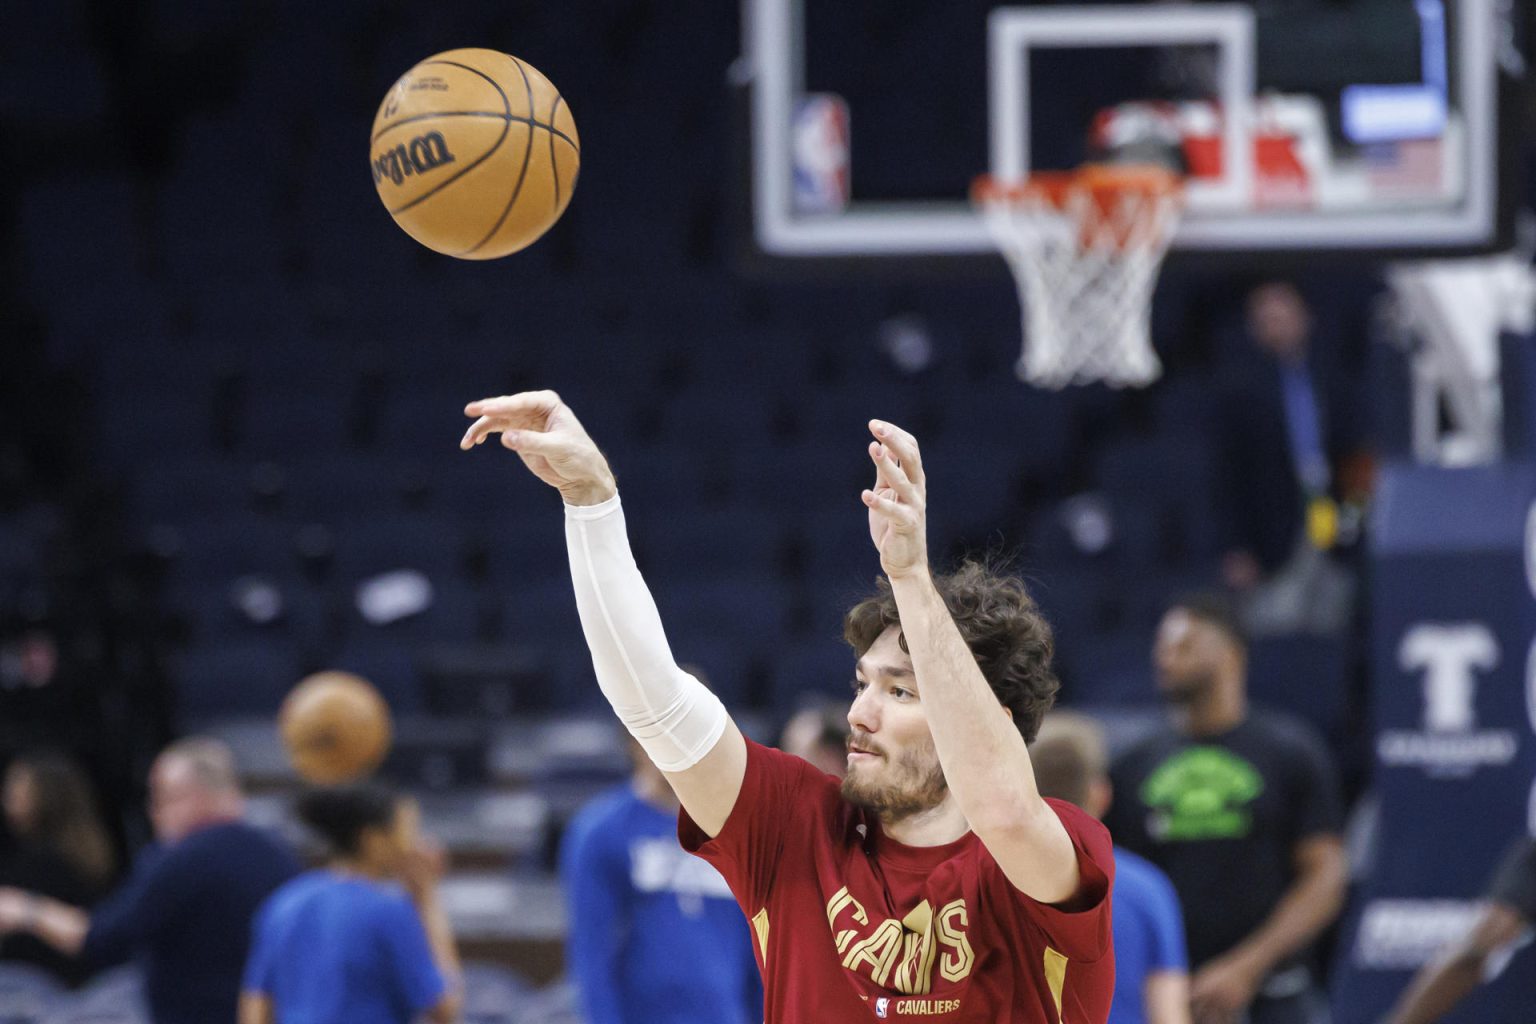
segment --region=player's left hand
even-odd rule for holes
[[[420,837],[412,848],[407,852],[401,867],[401,883],[418,903],[434,894],[437,884],[446,875],[447,859],[445,848],[436,840],[429,837]]]
[[[868,425],[875,439],[869,446],[869,454],[876,467],[874,488],[863,491],[862,498],[869,511],[869,526],[872,539],[879,553],[883,572],[892,580],[927,572],[926,527],[926,483],[917,441],[909,433],[887,422],[872,419]]]
[[[1196,1024],[1233,1024],[1240,1019],[1255,997],[1261,978],[1245,961],[1233,956],[1225,956],[1214,959],[1194,973],[1191,983],[1191,998],[1192,1014]]]

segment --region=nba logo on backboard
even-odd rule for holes
[[[877,1017],[881,1019],[887,1018],[889,1009],[890,999],[886,997],[881,997],[876,1000],[875,1012]]]
[[[803,97],[796,104],[792,128],[793,200],[795,212],[804,214],[837,213],[846,209],[850,197],[849,150],[849,117],[847,104],[841,97],[831,94],[816,94]]]

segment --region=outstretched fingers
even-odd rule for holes
[[[507,417],[530,413],[548,415],[558,408],[561,399],[554,391],[521,392],[516,395],[492,397],[469,403],[465,409],[465,415],[478,417],[482,416]]]
[[[492,433],[499,429],[496,418],[488,416],[481,416],[468,428],[460,443],[461,450],[468,450],[472,447],[481,443]]]
[[[460,448],[464,451],[482,443],[493,433],[502,433],[504,445],[515,448],[515,438],[509,441],[509,433],[514,427],[531,426],[542,426],[560,406],[560,399],[554,391],[540,391],[488,398],[469,403],[465,408],[465,415],[476,418],[461,439]]]
[[[920,490],[925,487],[925,476],[919,447],[915,437],[906,431],[889,422],[878,420],[871,420],[868,426],[878,442],[890,449],[896,462],[902,467],[905,476]]]
[[[872,442],[869,447],[869,453],[877,468],[876,492],[889,488],[904,502],[918,509],[924,508],[925,499],[922,489],[908,476],[908,468],[897,460],[889,447],[878,442]]]
[[[874,511],[886,517],[894,526],[903,531],[910,531],[919,526],[921,511],[911,505],[898,500],[894,491],[888,488],[880,488],[875,490],[863,490],[862,497],[864,504]]]
[[[572,449],[571,440],[567,437],[560,437],[555,434],[533,430],[507,430],[502,433],[501,444],[506,448],[524,455],[541,455],[547,457],[557,456]]]

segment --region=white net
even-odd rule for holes
[[[1176,226],[1182,204],[1174,175],[1144,168],[1129,173],[1096,167],[1068,175],[1039,175],[1022,184],[1004,188],[983,178],[974,196],[1019,285],[1025,342],[1017,369],[1021,379],[1037,386],[1057,389],[1073,384],[1102,382],[1114,387],[1146,385],[1157,378],[1161,368],[1150,340],[1150,304],[1157,273]]]

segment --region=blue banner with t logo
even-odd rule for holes
[[[1536,807],[1536,736],[1533,732],[1536,696],[1529,683],[1536,668],[1536,549],[1536,471],[1525,465],[1452,469],[1403,465],[1387,467],[1379,489],[1372,527],[1371,607],[1374,786],[1380,814],[1374,842],[1339,944],[1334,983],[1335,1024],[1376,1024],[1396,1002],[1416,971],[1467,932],[1498,863],[1516,839],[1530,830]],[[1501,973],[1443,1019],[1452,1024],[1525,1024],[1536,1019],[1536,949],[1518,950]]]

